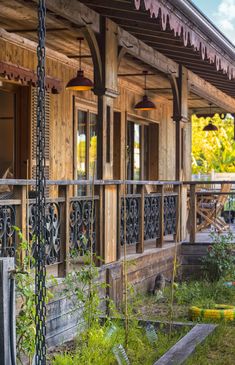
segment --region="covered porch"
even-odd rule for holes
[[[214,31],[213,42],[205,41],[199,50],[190,39],[185,10],[179,7],[174,13],[184,30],[181,34],[176,31],[168,16],[166,21],[163,14],[173,14],[172,7],[161,4],[162,13],[155,13],[156,19],[151,17],[142,2],[120,1],[73,1],[47,2],[46,118],[47,229],[47,266],[58,276],[65,276],[74,255],[82,256],[91,245],[96,255],[101,257],[103,263],[111,263],[121,259],[125,241],[128,255],[142,254],[146,251],[161,248],[187,239],[188,201],[188,186],[182,182],[191,180],[191,126],[190,119],[192,114],[208,115],[211,111],[221,113],[233,113],[235,109],[233,67],[229,45]],[[0,256],[15,256],[18,237],[12,227],[17,225],[29,241],[33,239],[35,194],[36,104],[35,84],[37,25],[36,1],[20,1],[12,0],[1,5],[0,26],[0,54],[1,142],[2,149],[0,165],[1,175],[0,185],[1,189],[0,205],[1,229]],[[88,78],[95,82],[92,91],[69,91],[64,88],[75,75],[80,65]],[[135,105],[146,93],[156,106],[150,111],[136,109]],[[228,54],[225,58],[218,58],[217,47]],[[193,14],[187,14],[193,27]],[[199,30],[195,28],[195,37],[201,37]],[[191,241],[195,224],[190,226]],[[79,41],[82,37],[82,49],[79,53]],[[144,85],[144,75],[148,81]]]

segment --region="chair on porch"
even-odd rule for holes
[[[4,200],[12,198],[13,194],[12,187],[7,184],[3,184],[5,185],[0,185],[0,200]],[[11,166],[8,164],[1,164],[0,169],[0,178],[3,179],[12,179],[13,177],[13,175],[11,171]]]
[[[197,231],[201,231],[209,227],[209,226],[213,226],[219,233],[227,229],[228,229],[228,225],[221,216],[222,211],[228,199],[232,186],[232,184],[225,183],[221,185],[220,195],[219,195],[212,191],[211,194],[208,194],[208,191],[203,190],[200,194],[202,195],[198,194],[196,213],[197,211],[197,216],[201,222],[197,226]]]

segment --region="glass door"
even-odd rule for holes
[[[127,133],[127,154],[126,158],[127,168],[127,180],[140,180],[141,178],[141,126],[132,122],[128,122]]]
[[[88,111],[76,110],[76,140],[75,163],[76,169],[75,174],[75,178],[79,180],[91,180],[97,176],[96,168],[97,164],[97,115]],[[80,186],[77,191],[78,195],[84,195],[89,194],[90,189],[85,187]]]

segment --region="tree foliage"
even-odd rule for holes
[[[235,142],[233,138],[234,136],[234,125],[233,118],[228,114],[225,119],[221,119],[217,113],[213,118],[213,124],[217,126],[218,130],[216,131],[205,132],[203,129],[209,122],[210,118],[198,118],[195,116],[192,117],[192,174],[203,173],[209,173],[213,170],[216,172],[235,172]]]

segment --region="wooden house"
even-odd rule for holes
[[[191,180],[191,116],[194,112],[205,116],[212,112],[235,113],[235,48],[216,27],[189,1],[135,0],[47,0],[46,67],[46,126],[47,222],[47,259],[48,271],[63,277],[76,257],[83,255],[91,242],[96,254],[102,257],[102,265],[106,267],[113,297],[120,295],[122,268],[123,246],[126,241],[128,258],[135,260],[135,265],[129,268],[129,281],[147,289],[158,271],[167,272],[171,270],[175,247],[179,247],[186,234],[187,205],[187,189],[183,182]],[[34,233],[35,211],[34,188],[36,139],[37,27],[37,0],[0,0],[0,7],[0,248],[0,256],[15,256],[18,240],[12,226],[18,225],[25,236],[31,241]],[[94,84],[93,90],[71,91],[65,87],[74,78],[80,67]],[[141,110],[135,106],[146,94],[156,107],[151,110]]]

